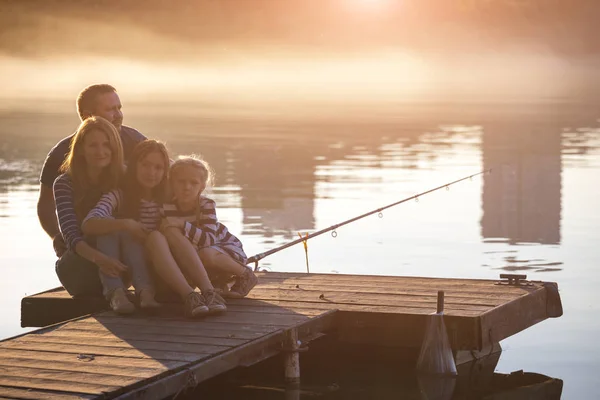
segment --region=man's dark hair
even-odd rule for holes
[[[113,86],[106,84],[93,84],[83,89],[78,96],[76,103],[77,105],[77,111],[82,121],[88,117],[92,115],[95,110],[97,97],[102,94],[116,92],[116,90]]]

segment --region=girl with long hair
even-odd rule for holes
[[[158,229],[160,222],[160,209],[165,193],[169,163],[169,156],[164,144],[155,140],[146,140],[136,145],[130,160],[121,187],[103,195],[84,220],[82,228],[86,234],[95,235],[111,242],[111,246],[105,246],[104,250],[108,255],[119,259],[131,269],[130,277],[137,294],[141,308],[155,308],[160,305],[154,300],[155,290],[149,275],[148,261],[145,254],[146,241],[150,232]],[[105,294],[114,311],[123,314],[133,313],[135,307],[126,296],[126,284],[123,276],[101,276]]]

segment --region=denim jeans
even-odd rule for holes
[[[149,265],[145,252],[144,244],[140,242],[132,237],[129,233],[121,231],[106,235],[96,236],[96,249],[106,255],[119,260],[128,267],[128,271],[124,275],[117,277],[111,277],[99,270],[99,276],[102,283],[104,297],[108,298],[115,289],[128,287],[128,279],[129,277],[137,293],[144,289],[153,289],[153,284],[150,276]],[[127,283],[125,283],[124,278],[126,279]]]

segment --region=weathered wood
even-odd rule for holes
[[[158,350],[140,350],[132,348],[114,348],[88,345],[47,343],[27,340],[29,339],[23,339],[17,342],[13,341],[3,342],[0,346],[0,351],[7,349],[13,349],[43,351],[47,351],[59,353],[69,353],[73,354],[75,358],[80,354],[88,354],[109,356],[116,357],[147,358],[160,360],[183,361],[192,362],[205,358],[210,355],[209,353],[199,354],[179,352],[174,352]]]
[[[480,318],[481,332],[481,342],[477,349],[480,350],[487,346],[492,345],[533,325],[549,317],[546,308],[546,288],[540,287],[530,295],[502,305],[483,313]]]
[[[118,390],[122,387],[138,382],[141,378],[127,376],[73,371],[41,369],[42,368],[31,368],[16,366],[0,366],[0,376],[10,379],[14,378],[18,380],[22,379],[43,380],[54,381],[52,390],[69,391],[74,391],[79,393],[96,394]]]
[[[261,290],[260,288],[251,292],[247,298],[263,300],[280,300],[284,299],[294,301],[300,301],[322,303],[358,304],[365,305],[384,305],[408,308],[421,308],[435,311],[436,307],[436,296],[432,296],[429,300],[416,301],[410,298],[395,295],[377,294],[366,294],[359,292],[310,291],[292,291],[275,289],[271,290]],[[484,312],[495,305],[491,304],[484,305],[453,303],[446,306],[448,313],[459,313],[462,311],[469,311]]]
[[[297,330],[292,328],[285,332],[285,338],[284,347],[285,345],[284,364],[285,371],[284,375],[286,384],[292,387],[297,387],[300,383],[300,362],[298,350],[299,347],[298,342],[298,334]]]
[[[141,351],[150,350],[155,350],[196,354],[208,354],[217,353],[228,349],[233,346],[205,345],[162,341],[160,342],[137,340],[123,340],[115,336],[91,337],[82,336],[76,337],[71,337],[44,335],[31,335],[20,339],[16,339],[11,343],[42,343],[62,345],[65,344],[82,345],[111,348],[116,350],[125,349],[136,349]]]
[[[96,354],[92,363],[78,360],[76,355],[69,353],[60,353],[45,351],[26,350],[2,348],[1,353],[1,357],[9,360],[16,359],[30,360],[36,362],[51,364],[55,362],[62,363],[75,363],[80,366],[92,365],[100,367],[104,366],[117,368],[130,367],[134,368],[158,370],[171,369],[187,364],[183,361],[160,360],[149,358],[133,358],[104,356]]]
[[[105,365],[99,364],[94,358],[94,362],[88,362],[75,360],[65,361],[31,359],[18,357],[11,357],[3,353],[0,356],[0,372],[3,367],[9,367],[15,365],[32,369],[39,369],[78,372],[83,372],[103,374],[116,375],[133,378],[150,377],[157,375],[169,369],[168,367],[158,368],[149,368],[135,367],[124,365],[114,366],[116,365]]]
[[[227,329],[229,326],[223,326],[222,329],[216,329],[214,324],[208,329],[204,323],[201,327],[195,328],[184,328],[180,327],[174,328],[170,326],[160,326],[130,325],[126,324],[106,326],[95,321],[97,323],[86,321],[81,323],[71,323],[56,331],[59,332],[65,332],[69,331],[78,332],[94,332],[118,335],[137,334],[141,330],[148,335],[156,335],[162,337],[166,335],[171,335],[174,331],[177,337],[181,337],[184,343],[188,337],[197,338],[204,338],[208,339],[212,338],[219,339],[221,338],[242,341],[256,339],[270,332],[268,328],[257,331]],[[239,325],[234,326],[239,328]]]
[[[114,315],[100,315],[98,316],[77,321],[71,326],[79,326],[79,324],[99,324],[104,325],[110,329],[116,326],[127,326],[125,325],[137,326],[156,327],[168,321],[168,326],[173,330],[182,331],[186,329],[195,329],[196,331],[201,329],[204,333],[214,329],[219,331],[228,330],[234,334],[250,334],[254,333],[265,334],[272,331],[272,327],[253,323],[231,324],[204,319],[200,320],[166,319],[153,319],[131,318]]]
[[[117,397],[118,400],[131,399],[138,399],[142,396],[148,400],[157,400],[162,399],[185,387],[189,386],[189,382],[201,382],[218,375],[239,365],[247,365],[262,360],[266,357],[280,352],[285,339],[284,330],[278,330],[257,340],[253,341],[192,366],[185,370],[167,377],[157,382],[153,382]],[[296,325],[300,340],[312,335],[317,332],[323,332],[334,329],[336,311],[329,311],[304,323]]]
[[[174,343],[189,344],[210,345],[230,347],[240,345],[248,341],[246,340],[223,337],[204,337],[199,334],[194,336],[188,336],[176,334],[160,334],[146,333],[146,329],[140,328],[135,330],[131,329],[118,329],[100,331],[98,330],[62,329],[46,333],[43,337],[54,337],[67,338],[75,340],[79,338],[93,339],[96,338],[100,340],[111,339],[119,339],[128,343],[133,344],[138,341],[157,343]]]
[[[466,354],[460,350],[479,351],[490,343],[495,343],[547,317],[546,290],[543,283],[520,286],[496,285],[496,281],[426,278],[319,274],[259,273],[260,282],[245,299],[228,299],[228,310],[225,314],[192,320],[183,317],[181,304],[168,303],[154,316],[145,315],[121,316],[109,311],[71,321],[0,342],[0,368],[8,368],[9,379],[24,380],[28,376],[35,376],[31,390],[70,396],[95,394],[98,387],[72,387],[66,391],[64,385],[71,382],[89,382],[114,387],[108,397],[160,399],[173,395],[185,386],[191,386],[235,367],[252,365],[281,352],[286,344],[286,333],[296,329],[300,340],[309,340],[325,332],[334,332],[342,342],[418,348],[421,344],[428,316],[436,311],[437,293],[441,290],[445,292],[444,319],[451,345],[457,357]],[[28,297],[27,312],[35,311],[36,304],[60,304],[72,309],[77,302],[60,289]]]
[[[116,391],[122,388],[119,386],[115,386],[101,385],[92,383],[76,382],[68,382],[38,377],[26,376],[10,376],[8,371],[0,374],[0,386],[6,386],[26,389],[29,388],[45,390],[51,390],[75,393],[98,395],[108,391]]]
[[[445,290],[448,306],[446,314],[468,316],[473,313],[480,313],[484,311],[481,307],[495,307],[518,297],[525,296],[539,287],[542,283],[534,283],[530,286],[520,286],[496,285],[497,281],[406,277],[374,276],[357,276],[338,274],[315,274],[262,272],[258,273],[260,281],[249,297],[267,302],[282,301],[294,301],[308,304],[295,311],[303,312],[313,308],[315,304],[320,304],[329,309],[342,309],[350,311],[358,311],[361,306],[373,312],[373,307],[381,307],[381,313],[392,308],[403,307],[402,313],[428,313],[437,290]],[[22,326],[43,326],[63,320],[103,309],[100,299],[74,300],[63,290],[56,289],[23,298],[22,317]],[[182,314],[181,305],[172,305],[168,313]],[[282,313],[273,309],[266,309],[267,313]],[[57,309],[63,310],[64,315],[55,314]],[[239,312],[248,312],[252,310],[247,309]],[[295,292],[305,292],[304,296]],[[289,299],[288,294],[295,295]]]
[[[37,390],[30,388],[24,389],[20,388],[0,386],[0,396],[5,396],[5,398],[28,400],[66,400],[87,399],[91,399],[95,396],[81,393],[70,393],[54,391],[47,391]]]

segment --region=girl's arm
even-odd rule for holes
[[[123,200],[123,192],[120,190],[114,190],[103,195],[95,207],[87,215],[82,224],[82,229],[85,234],[96,235],[103,235],[121,231],[125,231],[142,240],[146,238],[147,233],[141,223],[132,219],[118,219],[114,218],[114,214],[118,211],[119,207]]]
[[[193,245],[198,248],[215,245],[217,241],[217,221],[215,202],[209,199],[203,198],[199,205],[198,215],[194,223],[189,222],[185,222],[183,232],[184,234]]]
[[[123,221],[122,219],[116,219],[112,216],[118,209],[122,199],[122,194],[120,190],[114,190],[103,195],[95,206],[84,219],[82,223],[82,230],[85,234],[96,235],[102,235],[124,230]]]

